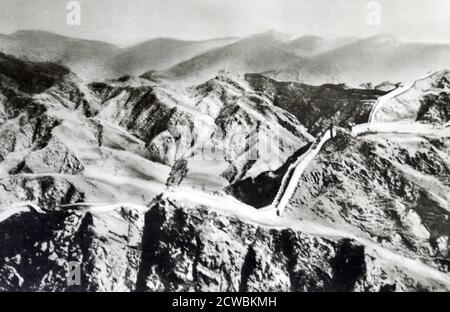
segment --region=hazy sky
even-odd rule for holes
[[[370,0],[79,0],[81,7],[81,26],[70,26],[66,24],[67,0],[0,0],[0,33],[10,33],[18,29],[41,29],[71,36],[112,42],[123,46],[156,37],[173,37],[183,39],[205,39],[215,37],[242,36],[271,29],[296,35],[310,34],[328,37],[345,36],[365,37],[378,34],[391,34],[407,40],[422,41],[441,41],[450,43],[450,0],[379,0],[381,7],[381,26],[369,26],[367,22],[367,5]]]

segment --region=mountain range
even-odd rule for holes
[[[272,31],[243,38],[225,38],[200,41],[188,41],[166,38],[153,39],[131,47],[121,48],[108,43],[70,38],[42,31],[29,30],[0,36],[0,51],[34,61],[50,61],[67,65],[84,79],[95,80],[130,75],[151,77],[182,81],[193,84],[203,82],[220,71],[227,71],[243,73],[263,73],[278,80],[302,82],[310,84],[339,83],[355,86],[365,83],[375,85],[387,81],[392,83],[409,82],[413,78],[433,70],[446,68],[450,60],[450,44],[404,42],[392,36],[382,35],[364,39],[349,37],[330,39],[312,36],[305,36],[289,39],[284,35]]]
[[[65,65],[51,62],[36,62],[0,53],[0,289],[6,291],[388,291],[450,290],[449,244],[450,143],[448,134],[450,81],[449,71],[441,71],[417,80],[412,86],[390,92],[330,83],[318,86],[292,81],[280,81],[258,73],[237,74],[222,72],[200,83],[183,86],[172,80],[130,76],[98,81],[85,81]],[[307,59],[275,47],[263,35],[232,42],[221,48],[207,46],[213,50],[194,58],[206,57],[208,66],[180,67],[198,73],[211,67],[226,56],[230,65],[239,56],[245,65],[260,70],[283,63],[268,56],[276,54],[291,62]],[[285,214],[276,216],[272,210],[261,209],[272,201],[290,167],[310,150],[332,126],[334,133],[306,168],[287,203]],[[433,130],[424,133],[411,131],[404,133],[376,132],[353,134],[354,125],[367,123],[370,119],[392,122],[408,120]],[[78,263],[83,273],[79,284],[68,285],[66,275],[71,263]],[[117,51],[117,47],[89,42],[101,51]],[[264,48],[257,52],[268,62],[253,63],[252,58],[264,42]],[[79,56],[91,58],[79,44]],[[179,64],[168,70],[176,76]],[[240,54],[242,45],[248,53]]]
[[[247,37],[192,41],[158,38],[125,49],[107,43],[76,39],[39,31],[21,31],[0,37],[0,118],[0,291],[435,291],[450,291],[450,70],[440,69],[450,65],[449,48],[446,44],[408,43],[389,36],[326,39],[309,35],[292,39],[272,31]],[[82,272],[79,283],[68,283],[67,274],[75,263]]]

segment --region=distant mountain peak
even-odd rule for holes
[[[21,30],[17,30],[14,32],[10,34],[13,35],[17,35],[34,34],[42,34],[58,36],[63,36],[52,32],[44,30],[40,30],[34,29],[36,30],[30,29],[19,29]]]
[[[273,30],[269,30],[264,32],[251,35],[244,39],[261,39],[273,41],[287,41],[291,39],[292,37],[291,35]]]
[[[83,40],[81,39],[77,39],[47,31],[43,30],[18,30],[10,34],[11,37],[20,38],[28,38],[45,37],[55,39],[68,40],[66,39],[79,40]]]
[[[298,37],[292,40],[293,41],[311,42],[316,42],[322,40],[323,40],[323,38],[318,36],[312,35],[304,35],[299,37]]]
[[[382,34],[378,35],[376,35],[368,38],[365,40],[363,41],[369,42],[375,44],[381,44],[394,43],[399,41],[398,38],[392,35]]]

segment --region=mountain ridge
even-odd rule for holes
[[[101,41],[78,39],[42,31],[23,30],[7,35],[0,35],[0,51],[33,60],[59,62],[72,68],[79,76],[92,80],[116,78],[120,76],[149,76],[153,75],[161,79],[182,81],[193,84],[208,80],[222,70],[226,71],[246,73],[252,72],[263,73],[279,80],[303,82],[310,84],[343,83],[354,86],[358,86],[363,83],[367,85],[377,85],[382,82],[389,81],[394,84],[401,82],[408,83],[410,79],[435,68],[445,68],[450,61],[450,45],[442,43],[419,43],[403,41],[389,35],[378,35],[362,39],[350,37],[346,38],[326,39],[316,36],[291,37],[271,31],[239,38],[222,38],[193,41],[168,38],[156,38],[122,48]]]

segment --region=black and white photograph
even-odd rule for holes
[[[172,293],[169,311],[200,311],[212,306],[273,308],[277,303],[277,293],[358,292],[450,292],[450,0],[0,0],[0,293],[27,292]],[[213,301],[183,297],[184,293],[212,293],[227,293]],[[241,294],[272,293],[252,299]]]

